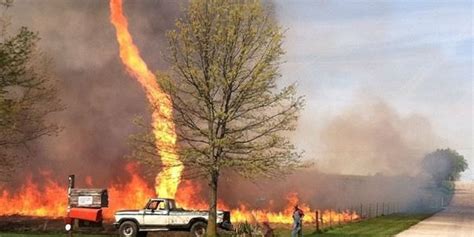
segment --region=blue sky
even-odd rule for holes
[[[473,88],[472,59],[473,31],[472,18],[473,10],[471,1],[376,1],[276,0],[276,13],[280,22],[287,31],[285,43],[286,54],[282,72],[283,77],[287,82],[297,81],[300,93],[306,96],[306,108],[301,117],[301,123],[297,134],[307,132],[310,125],[312,134],[318,134],[323,128],[324,124],[359,100],[361,96],[367,95],[379,98],[389,105],[402,117],[417,115],[428,119],[436,138],[431,147],[452,147],[467,158],[472,168],[463,174],[463,179],[474,179],[473,136]],[[305,135],[295,141],[303,149],[311,153],[324,148],[318,138],[308,140]]]

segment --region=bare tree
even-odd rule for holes
[[[54,78],[50,72],[50,60],[41,53],[35,45],[39,39],[37,34],[23,27],[15,35],[2,34],[0,37],[0,166],[0,177],[4,178],[8,176],[27,154],[28,144],[44,136],[55,134],[60,129],[56,124],[48,122],[47,118],[49,114],[62,110],[63,108],[57,96],[57,91]],[[1,1],[0,7],[8,7],[12,1]],[[6,21],[2,21],[2,31],[7,32],[3,29],[8,25]]]

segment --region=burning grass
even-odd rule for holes
[[[44,185],[40,186],[30,178],[19,188],[11,191],[3,190],[0,196],[0,216],[9,216],[13,215],[24,216],[45,217],[50,219],[59,218],[66,216],[67,202],[67,190],[56,180],[48,176],[44,176]],[[315,223],[315,215],[316,209],[312,208],[308,205],[300,203],[300,201],[297,193],[291,192],[286,195],[286,206],[280,210],[274,209],[253,209],[244,203],[241,203],[233,207],[220,200],[218,206],[220,210],[230,210],[231,214],[231,221],[234,223],[241,223],[245,222],[256,223],[266,222],[271,223],[292,224],[292,215],[294,206],[298,204],[305,214],[304,222],[309,223]],[[126,169],[130,178],[122,183],[112,183],[108,185],[109,199],[110,203],[109,208],[104,208],[104,215],[105,219],[109,219],[113,218],[113,214],[116,210],[133,208],[138,209],[143,207],[149,198],[156,196],[153,189],[143,179],[138,173],[135,165],[129,164]],[[200,193],[199,186],[189,182],[183,182],[183,189],[178,190],[184,195],[178,195],[177,200],[178,204],[187,209],[194,209],[207,210],[208,206],[206,201],[195,194]],[[357,220],[360,216],[356,213],[348,210],[337,212],[333,210],[317,210],[322,216],[322,223],[339,223]],[[87,183],[94,183],[90,177],[86,177]]]
[[[0,216],[16,215],[42,217],[55,218],[66,216],[67,204],[67,187],[60,185],[60,182],[44,174],[44,186],[39,186],[32,178],[28,177],[22,186],[13,191],[3,190],[0,194]],[[112,218],[114,212],[119,209],[142,208],[150,196],[151,197],[155,196],[154,192],[137,172],[135,164],[127,164],[126,170],[130,177],[128,181],[121,183],[112,183],[108,185],[109,197],[110,203],[109,208],[104,208],[104,214],[105,218]]]

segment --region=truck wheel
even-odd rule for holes
[[[120,237],[136,237],[138,233],[138,228],[136,224],[132,221],[126,221],[122,223],[119,228],[119,233]]]
[[[201,237],[206,235],[207,224],[201,221],[197,221],[199,222],[194,223],[191,227],[190,231],[192,236]]]

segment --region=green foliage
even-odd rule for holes
[[[261,1],[193,0],[189,4],[186,14],[176,22],[176,30],[168,32],[170,54],[167,58],[172,66],[171,73],[161,73],[158,81],[162,87],[172,98],[179,145],[179,156],[186,166],[187,172],[207,178],[211,187],[210,211],[208,235],[215,236],[215,213],[218,178],[222,170],[235,172],[247,177],[265,176],[272,177],[287,174],[301,166],[301,155],[289,141],[287,133],[295,129],[298,114],[303,106],[303,98],[297,96],[294,84],[283,87],[277,86],[277,80],[280,76],[278,69],[281,63],[283,32],[271,16],[266,13]],[[157,155],[153,148],[146,148],[147,144],[152,144],[149,136],[138,140],[141,145],[141,155]],[[142,160],[151,160],[144,157],[138,157]]]
[[[54,79],[50,74],[49,60],[40,53],[36,48],[36,44],[39,39],[37,34],[24,27],[19,29],[18,33],[12,36],[0,36],[0,163],[2,168],[0,170],[0,177],[4,177],[13,171],[13,168],[20,163],[20,158],[24,158],[24,152],[29,143],[43,136],[51,135],[57,132],[60,128],[55,124],[47,121],[47,117],[50,113],[58,111],[63,109],[57,96],[57,92]],[[4,3],[11,3],[9,0]]]
[[[295,84],[279,89],[275,80],[280,77],[278,69],[283,51],[282,46],[283,32],[265,12],[259,1],[230,1],[218,0],[210,1],[198,0],[192,1],[185,17],[177,21],[177,30],[168,33],[171,53],[169,60],[173,67],[169,84],[164,87],[173,99],[182,159],[206,175],[227,168],[231,169],[247,177],[253,177],[259,175],[281,175],[298,167],[300,163],[300,154],[296,152],[285,133],[294,129],[299,110],[302,108],[303,99],[296,96]]]
[[[458,180],[460,177],[460,173],[464,171],[468,168],[467,162],[463,156],[458,153],[454,150],[448,148],[446,149],[438,149],[435,151],[426,155],[422,162],[423,168],[427,174],[429,174],[438,185],[449,189],[451,184],[447,185],[445,181],[450,182]]]
[[[0,0],[0,6],[4,7],[8,7],[12,6],[13,2],[13,0]]]

